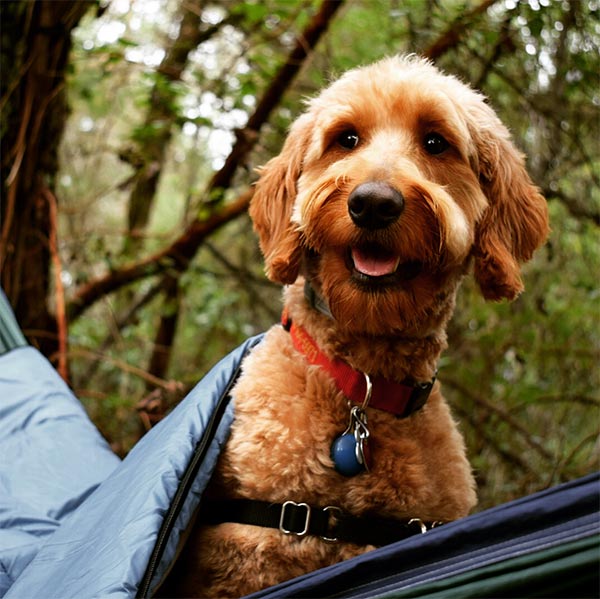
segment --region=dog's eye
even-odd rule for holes
[[[355,130],[346,130],[339,134],[337,138],[337,143],[344,148],[349,150],[354,149],[357,145],[359,141],[359,137]]]
[[[445,151],[449,148],[449,144],[447,140],[441,135],[437,133],[433,132],[426,135],[424,141],[424,147],[427,152],[432,155],[439,155]]]

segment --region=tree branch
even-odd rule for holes
[[[482,2],[474,7],[469,12],[462,12],[458,18],[454,20],[442,35],[432,44],[421,53],[426,57],[434,61],[451,49],[457,46],[464,34],[471,25],[473,20],[486,10],[500,0],[482,0]]]
[[[184,271],[207,236],[245,211],[249,203],[253,190],[248,190],[234,202],[224,206],[204,220],[195,220],[187,228],[183,235],[167,248],[140,261],[111,272],[82,286],[76,292],[74,297],[68,306],[68,316],[71,321],[76,318],[102,296],[143,278],[161,273],[167,268],[174,268],[180,271]],[[205,197],[213,197],[213,192],[229,188],[234,175],[238,167],[254,146],[258,138],[258,132],[279,102],[311,51],[316,45],[344,0],[324,0],[319,10],[311,20],[260,100],[245,129],[237,136],[237,140],[223,167],[214,174],[205,192]]]
[[[179,275],[173,274],[170,270],[161,277],[161,285],[164,299],[161,309],[160,321],[155,334],[152,352],[149,362],[148,371],[153,376],[164,378],[169,366],[172,350],[173,341],[176,335],[181,307],[181,295]],[[152,386],[147,383],[147,389],[151,390]]]
[[[169,390],[173,388],[174,383],[154,376],[140,368],[127,363],[123,360],[118,359],[111,356],[87,349],[83,347],[73,347],[69,349],[69,356],[74,357],[81,356],[93,360],[101,360],[112,364],[122,371],[133,375],[145,381],[155,387],[160,387]]]
[[[280,68],[261,98],[243,130],[238,132],[236,142],[223,167],[213,175],[208,187],[207,197],[212,197],[211,191],[223,190],[229,187],[234,174],[242,160],[255,145],[261,127],[269,118],[272,112],[279,103],[309,54],[314,48],[344,0],[323,0],[320,9],[297,40],[286,61]]]
[[[458,406],[453,406],[453,411],[458,415],[460,419],[469,422],[472,428],[476,430],[484,439],[485,445],[491,448],[506,462],[526,473],[534,473],[532,468],[519,454],[501,446],[497,439],[490,434],[487,429],[481,427],[478,422],[474,419],[472,413]]]
[[[127,309],[119,315],[115,315],[113,329],[105,338],[97,350],[101,354],[105,353],[113,342],[115,336],[131,323],[139,311],[156,297],[160,293],[162,281],[160,281],[152,287],[132,303],[128,305]],[[90,381],[95,374],[98,367],[102,361],[93,361],[88,368],[80,378],[83,381]]]
[[[67,307],[68,318],[71,322],[100,298],[138,280],[159,274],[170,268],[183,272],[187,269],[190,261],[205,238],[247,210],[248,205],[254,189],[250,189],[233,202],[225,206],[205,220],[195,220],[187,228],[185,232],[168,247],[140,261],[135,262],[113,271],[80,287]]]
[[[41,190],[41,194],[48,203],[49,207],[49,249],[52,262],[54,269],[54,277],[56,312],[56,317],[58,340],[58,350],[57,371],[66,383],[68,380],[68,357],[67,353],[68,333],[68,329],[65,308],[65,302],[64,287],[62,281],[62,266],[59,255],[57,238],[58,220],[58,214],[57,201],[55,195],[48,189],[46,188]]]
[[[546,188],[541,191],[548,200],[555,198],[565,205],[568,211],[574,218],[582,220],[583,219],[588,220],[600,227],[600,211],[593,206],[589,206],[575,197],[571,197],[560,190],[554,189]]]
[[[516,419],[505,410],[500,407],[490,403],[473,393],[463,385],[451,377],[444,375],[444,384],[453,388],[473,402],[482,407],[488,411],[497,415],[520,435],[529,446],[534,449],[544,458],[549,461],[554,461],[554,456],[545,447],[535,440],[528,430]]]
[[[201,17],[203,1],[195,0],[193,3],[183,3],[178,11],[181,21],[177,37],[167,46],[164,58],[156,71],[156,79],[150,97],[150,104],[143,124],[132,137],[133,147],[127,148],[120,153],[120,158],[130,163],[135,172],[132,178],[133,184],[130,195],[128,210],[128,229],[131,239],[127,240],[132,254],[139,245],[133,241],[147,226],[166,155],[167,148],[172,136],[173,126],[178,117],[174,104],[176,93],[170,83],[180,80],[188,62],[189,55],[196,47],[216,33],[230,18],[210,27],[205,31],[201,29],[202,23]],[[140,139],[139,135],[140,131],[146,132]]]

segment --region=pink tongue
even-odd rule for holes
[[[397,267],[398,261],[397,256],[381,252],[376,254],[372,252],[367,252],[358,248],[352,248],[352,259],[356,270],[365,275],[375,277],[388,275],[394,273]]]

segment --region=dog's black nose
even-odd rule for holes
[[[383,182],[368,182],[359,185],[353,190],[348,198],[348,210],[353,222],[359,227],[369,229],[379,229],[387,227],[398,219],[404,208],[404,199],[401,193],[390,185]]]

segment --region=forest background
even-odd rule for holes
[[[123,456],[147,429],[173,407],[216,361],[244,339],[278,322],[281,290],[266,280],[247,210],[256,168],[278,152],[289,123],[302,111],[302,101],[344,70],[394,53],[419,52],[484,92],[528,158],[528,169],[548,199],[553,232],[547,244],[525,268],[526,292],[514,303],[486,304],[467,280],[449,331],[450,345],[440,364],[439,376],[465,436],[480,488],[480,508],[493,505],[598,469],[600,408],[599,352],[600,225],[599,84],[600,11],[598,0],[275,0],[236,1],[183,0],[1,1],[2,197],[0,207],[0,273],[3,286],[30,341],[49,357],[85,404],[89,414],[116,451]]]

